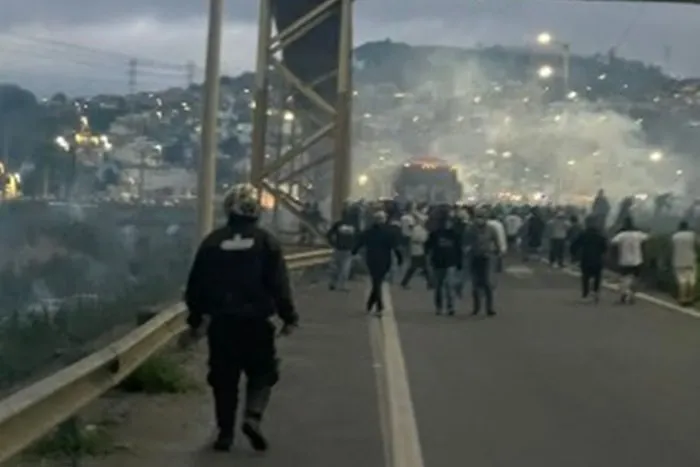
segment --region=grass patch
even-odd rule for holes
[[[123,391],[134,393],[159,394],[172,394],[188,392],[198,388],[197,384],[184,367],[177,359],[169,355],[156,355],[145,362],[123,381],[118,388]]]
[[[66,458],[93,457],[107,455],[115,450],[114,440],[108,431],[106,425],[98,424],[81,425],[78,420],[70,420],[62,425],[53,432],[37,442],[27,453],[30,457],[47,458]]]

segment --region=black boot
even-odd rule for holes
[[[248,416],[244,422],[242,427],[242,431],[249,441],[252,447],[255,451],[262,452],[267,451],[268,447],[269,447],[268,442],[261,430],[260,425],[261,421],[257,418]]]
[[[213,450],[221,452],[229,452],[233,444],[234,438],[233,433],[228,431],[224,432],[225,431],[220,431],[213,445]]]
[[[472,316],[475,316],[479,314],[481,309],[481,299],[479,293],[475,290],[472,292],[473,306]]]
[[[242,429],[243,434],[247,437],[252,448],[256,451],[263,452],[268,449],[268,443],[260,427],[263,416],[270,399],[272,386],[259,386],[249,381],[249,385],[246,391],[246,407]]]
[[[218,435],[213,445],[213,449],[217,451],[226,452],[230,451],[234,440],[235,412],[236,414],[238,396],[236,391],[224,386],[213,390],[216,420],[219,431]]]

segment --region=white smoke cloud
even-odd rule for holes
[[[412,157],[428,154],[439,157],[459,166],[463,182],[468,189],[481,183],[491,195],[505,191],[527,195],[538,191],[582,202],[602,187],[614,199],[641,193],[651,194],[682,190],[683,158],[646,143],[640,122],[597,103],[593,103],[573,93],[565,99],[552,103],[549,96],[558,91],[534,76],[527,82],[510,81],[504,67],[474,60],[464,64],[436,54],[430,61],[432,66],[414,70],[410,79],[423,83],[405,95],[392,88],[372,87],[359,90],[356,108],[356,136],[364,142],[358,142],[355,159],[355,178],[369,172],[378,173],[380,153],[385,154],[397,166]],[[406,145],[407,140],[418,140],[419,146]],[[373,136],[367,139],[368,127]]]

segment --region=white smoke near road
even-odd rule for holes
[[[555,81],[539,79],[535,68],[528,79],[510,79],[504,66],[478,59],[452,60],[438,53],[424,66],[414,65],[410,79],[416,85],[408,89],[374,85],[359,89],[355,107],[355,177],[380,173],[379,168],[388,164],[397,168],[409,158],[428,155],[445,159],[459,167],[462,180],[467,191],[492,198],[504,192],[526,195],[537,191],[566,202],[588,202],[598,189],[604,188],[613,200],[641,193],[651,195],[671,191],[682,192],[685,160],[681,157],[647,143],[640,122],[613,110],[604,102],[592,102],[585,98],[586,89],[566,92]]]

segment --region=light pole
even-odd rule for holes
[[[219,75],[223,12],[223,0],[210,0],[209,20],[206,59],[206,71],[204,87],[201,141],[197,194],[197,234],[195,238],[195,246],[212,230],[214,219],[214,211],[215,177],[218,135],[217,135],[219,99]]]
[[[554,46],[559,49],[562,55],[562,61],[564,89],[564,94],[568,95],[570,88],[570,44],[555,40],[551,34],[547,32],[542,32],[537,37],[537,42],[542,45],[549,46]]]

